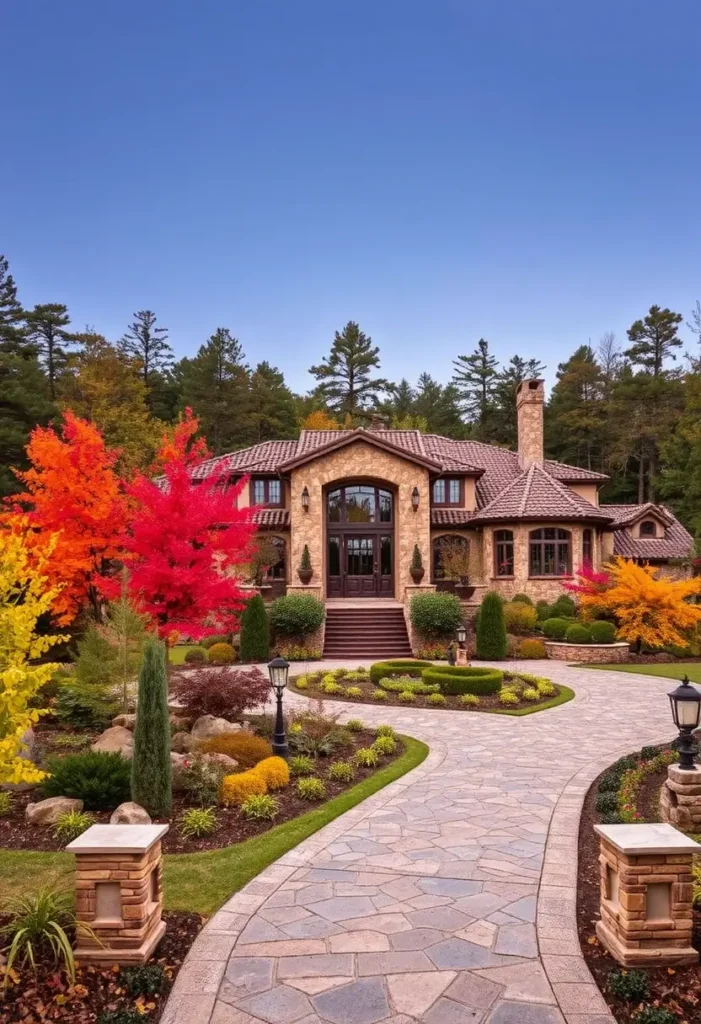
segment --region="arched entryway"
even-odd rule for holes
[[[396,513],[395,490],[386,484],[363,481],[349,481],[328,486],[325,493],[327,592],[329,598],[366,598],[394,596],[394,532]]]

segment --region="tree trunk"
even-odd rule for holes
[[[644,504],[644,497],[645,478],[644,471],[644,458],[642,452],[639,457],[638,482],[638,504]]]

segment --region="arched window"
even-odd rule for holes
[[[274,536],[267,539],[267,542],[270,546],[272,554],[273,548],[278,556],[277,561],[273,562],[272,559],[266,575],[267,579],[286,579],[286,543],[284,539],[278,536]]]
[[[467,538],[456,535],[442,535],[433,540],[433,580],[453,580],[457,582],[469,579],[469,542]]]
[[[351,525],[391,523],[393,519],[393,492],[371,485],[359,484],[340,487],[329,492],[327,496],[327,522],[332,523],[346,523]]]
[[[497,530],[494,535],[494,548],[495,566],[494,573],[496,577],[510,577],[514,576],[514,545],[513,532],[510,530]]]
[[[653,538],[657,536],[657,523],[653,520],[645,520],[640,523],[640,538]]]
[[[591,528],[584,528],[582,536],[582,558],[584,565],[593,566],[593,536]]]
[[[529,539],[529,573],[530,577],[545,576],[565,576],[571,573],[571,555],[570,532],[559,528],[542,528],[530,532]]]

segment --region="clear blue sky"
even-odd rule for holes
[[[177,355],[192,354],[217,326],[227,326],[241,339],[250,362],[265,359],[280,366],[296,390],[311,386],[305,369],[327,352],[335,330],[354,318],[381,348],[384,373],[394,379],[426,370],[447,380],[453,357],[486,336],[500,357],[537,355],[553,368],[577,345],[612,329],[623,342],[628,325],[655,302],[688,314],[701,292],[701,59],[701,6],[697,0],[360,0],[219,0],[124,0],[110,4],[84,0],[7,0],[3,5],[0,251],[8,256],[24,302],[67,302],[78,329],[87,324],[116,340],[136,309],[151,307],[169,330]]]

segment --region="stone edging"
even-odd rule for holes
[[[564,788],[555,806],[549,827],[537,901],[536,933],[540,957],[546,974],[567,1024],[617,1024],[613,1017],[583,957],[579,940],[577,916],[578,846],[580,820],[585,798],[593,781],[620,756],[630,753],[630,742],[616,751],[588,764],[573,776]]]

